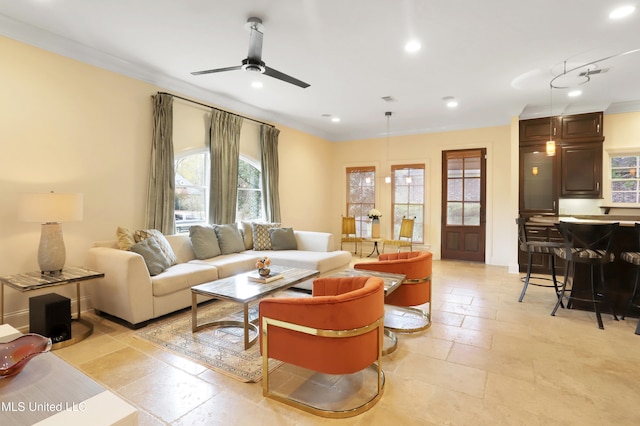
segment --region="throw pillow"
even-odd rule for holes
[[[169,260],[171,265],[174,265],[178,263],[177,257],[173,251],[171,246],[165,236],[158,230],[152,229],[146,230],[136,230],[134,233],[134,238],[136,242],[140,242],[151,237],[157,238],[156,239],[164,256]]]
[[[244,243],[239,230],[236,224],[226,224],[222,225],[213,225],[217,237],[221,252],[223,254],[237,253],[245,250]]]
[[[159,242],[155,237],[149,237],[131,246],[130,250],[141,255],[143,258],[148,269],[150,275],[154,276],[159,274],[171,266],[170,262],[164,255]]]
[[[122,227],[118,227],[116,232],[117,238],[117,244],[120,250],[130,250],[131,246],[135,244],[134,233],[128,229]]]
[[[189,229],[189,233],[191,241],[196,258],[200,260],[212,258],[220,255],[221,252],[216,234],[214,228],[210,226],[192,225]]]
[[[246,250],[250,250],[253,248],[252,227],[252,222],[246,221],[242,221],[241,224],[241,232],[243,236],[245,247]]]
[[[273,250],[297,250],[297,242],[292,228],[270,228],[269,231]]]
[[[252,223],[253,250],[272,250],[271,238],[269,233],[269,229],[274,228],[280,227],[281,223]]]

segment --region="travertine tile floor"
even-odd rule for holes
[[[357,417],[340,420],[323,419],[263,398],[261,384],[241,383],[134,337],[133,331],[92,314],[86,316],[95,322],[95,333],[86,341],[54,352],[137,407],[141,425],[194,425],[298,425],[336,423],[350,425],[640,425],[640,336],[634,335],[637,319],[616,322],[608,315],[604,315],[605,330],[599,330],[593,315],[587,312],[560,310],[555,318],[549,315],[555,300],[551,289],[530,286],[522,303],[516,302],[522,286],[517,275],[507,273],[507,268],[460,262],[433,261],[433,327],[424,333],[399,336],[399,349],[384,359],[387,384],[383,398],[370,411]]]

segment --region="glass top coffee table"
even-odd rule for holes
[[[252,282],[248,277],[253,271],[229,277],[198,285],[191,288],[192,296],[192,333],[207,327],[239,327],[244,329],[244,350],[250,348],[255,342],[259,334],[258,327],[249,320],[249,304],[262,298],[287,289],[301,282],[319,275],[319,271],[285,267],[271,266],[272,273],[281,273],[284,277],[268,283]],[[216,320],[198,324],[197,317],[197,295],[201,295],[242,304],[243,308],[243,321],[223,320]],[[254,336],[250,339],[250,329],[254,332]]]

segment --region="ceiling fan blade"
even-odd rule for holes
[[[264,74],[297,86],[302,88],[306,88],[310,86],[309,84],[290,76],[276,70],[272,68],[265,66]]]
[[[215,73],[224,72],[228,71],[241,70],[243,66],[232,66],[234,67],[230,67],[215,69],[205,70],[201,71],[191,72],[192,75],[199,75]]]

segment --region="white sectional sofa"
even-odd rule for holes
[[[190,306],[191,302],[190,288],[195,285],[227,277],[254,269],[257,258],[268,256],[275,265],[317,270],[324,275],[347,268],[352,258],[350,252],[333,250],[334,245],[332,234],[328,233],[305,231],[294,231],[298,250],[268,250],[264,251],[248,250],[236,253],[220,255],[212,258],[200,260],[196,258],[189,235],[185,234],[168,235],[166,238],[178,259],[178,263],[152,277],[142,256],[134,252],[119,249],[116,240],[95,242],[88,252],[87,267],[104,273],[105,277],[86,287],[89,292],[93,306],[98,313],[104,313],[125,321],[131,327],[137,328],[145,325],[148,321]],[[307,281],[297,285],[302,289],[311,290],[311,282]]]

